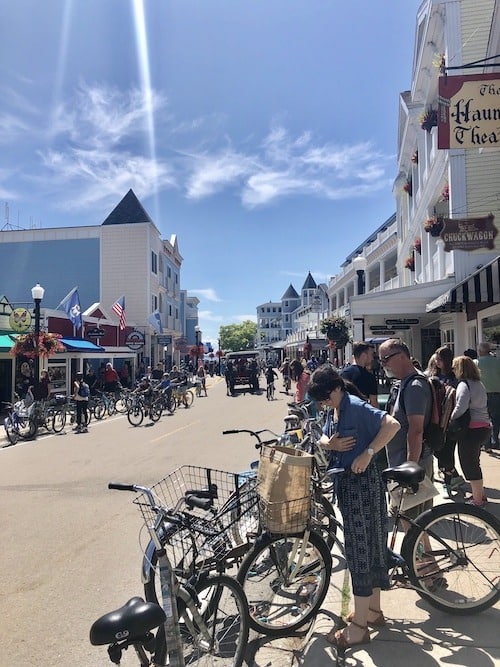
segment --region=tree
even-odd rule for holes
[[[256,323],[250,320],[246,320],[240,324],[233,324],[225,326],[221,326],[219,331],[220,345],[223,350],[228,351],[237,351],[241,350],[254,349],[257,332],[257,327]]]

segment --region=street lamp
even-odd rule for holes
[[[40,359],[38,351],[38,340],[40,332],[40,305],[43,298],[45,290],[38,282],[31,290],[32,297],[34,301],[35,305],[34,313],[35,317],[35,337],[37,348],[37,353],[34,359],[34,395],[37,400],[39,396],[39,386],[40,364]]]
[[[199,357],[199,352],[200,340],[201,332],[200,328],[197,324],[195,327],[195,334],[196,356],[196,362],[195,373],[198,369]]]
[[[219,337],[218,342],[218,375],[221,376],[221,358],[222,354],[221,347],[221,342]]]

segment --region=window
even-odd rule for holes
[[[158,272],[158,258],[157,254],[153,251],[151,251],[151,271],[155,274],[159,273]]]
[[[167,268],[167,277],[170,278],[171,276],[171,268],[169,265]]]
[[[154,311],[158,309],[158,298],[156,295],[152,295],[152,311]]]

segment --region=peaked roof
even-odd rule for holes
[[[316,289],[317,285],[312,276],[310,272],[309,272],[305,281],[302,287],[302,290],[309,289]]]
[[[291,283],[288,288],[281,298],[284,299],[298,299],[300,298],[298,294],[292,285]]]
[[[145,210],[132,189],[131,188],[123,198],[103,222],[102,225],[123,224],[128,224],[149,222],[154,224],[150,217]]]

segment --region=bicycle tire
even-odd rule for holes
[[[270,385],[268,385],[266,391],[266,397],[268,401],[271,400],[272,400],[273,396],[272,386]]]
[[[419,595],[437,609],[457,615],[477,613],[489,608],[500,599],[500,586],[498,576],[500,569],[500,521],[490,513],[480,508],[459,503],[446,503],[433,508],[419,516],[404,538],[400,552],[408,566],[410,580]],[[429,564],[425,566],[424,554],[429,554]],[[437,540],[438,536],[444,543]]]
[[[152,404],[150,408],[150,415],[151,421],[156,422],[160,419],[162,414],[163,408],[161,400],[157,400],[152,403]]]
[[[187,390],[184,395],[183,401],[186,408],[191,407],[194,401],[194,392],[191,390]]]
[[[115,411],[121,414],[125,414],[126,413],[128,408],[127,405],[127,399],[125,396],[121,395],[120,396],[116,401],[115,404]]]
[[[191,599],[188,605],[182,597],[177,598],[179,621],[185,665],[204,667],[238,667],[242,665],[248,641],[249,626],[246,597],[240,584],[234,579],[226,575],[219,575],[202,579],[189,586]],[[166,646],[163,624],[157,632],[155,658],[156,664],[166,664]],[[195,605],[202,617],[212,641],[208,644],[193,619],[190,605]]]
[[[17,429],[19,437],[25,440],[30,440],[35,438],[38,431],[38,425],[35,419],[28,417],[20,420],[18,424]]]
[[[4,426],[6,434],[8,440],[11,445],[15,445],[19,439],[19,435],[11,419],[7,417],[4,422]]]
[[[52,430],[56,433],[60,433],[64,429],[66,422],[66,410],[58,410],[53,414],[52,426]]]
[[[317,613],[327,593],[330,581],[332,568],[332,557],[329,548],[321,536],[314,532],[310,532],[305,543],[303,533],[288,536],[264,535],[256,541],[255,545],[242,561],[237,578],[242,585],[248,600],[250,627],[260,633],[270,636],[283,636],[294,632],[310,621]],[[303,560],[294,578],[288,582],[292,564],[296,565],[299,553],[303,553]]]
[[[96,420],[102,420],[105,415],[106,411],[106,408],[103,402],[99,402],[95,404],[93,411],[93,415]]]
[[[140,425],[144,418],[144,411],[141,405],[135,405],[130,408],[127,412],[127,418],[130,424],[135,427]]]
[[[338,538],[338,529],[342,529],[342,525],[336,517],[334,506],[325,496],[321,496],[314,500],[312,506],[312,514],[311,519],[313,528],[320,533],[326,543],[331,551],[335,545],[338,547],[341,553],[345,553],[342,541]]]

